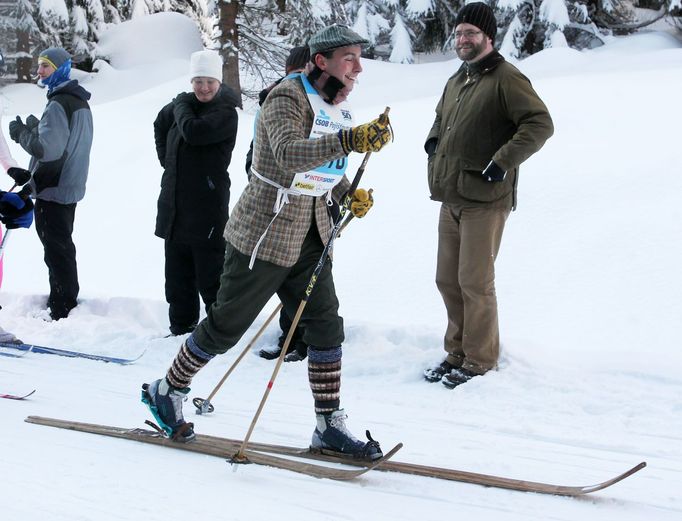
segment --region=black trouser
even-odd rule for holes
[[[37,199],[35,203],[35,218],[36,230],[44,249],[44,260],[47,266],[49,274],[50,293],[47,304],[51,311],[52,319],[64,319],[77,304],[77,298],[79,291],[76,258],[76,249],[72,239],[73,226],[75,217],[76,203],[70,204],[63,204]]]
[[[200,312],[199,294],[207,309],[215,302],[217,292],[219,287],[225,251],[225,243],[221,241],[198,244],[194,244],[165,240],[165,293],[169,308],[170,331],[174,334],[182,334],[193,330],[198,321]]]
[[[312,274],[324,248],[314,223],[304,241],[298,261],[292,267],[283,267],[258,259],[254,263],[253,269],[249,269],[250,257],[241,253],[228,243],[226,249],[225,261],[216,303],[208,310],[207,317],[198,326],[193,337],[202,350],[211,354],[222,354],[234,346],[248,329],[273,295],[277,293],[289,317],[295,316]],[[319,275],[313,292],[300,319],[304,331],[303,338],[305,344],[324,349],[340,346],[344,340],[343,321],[338,314],[338,302],[334,286],[330,260],[328,260]]]
[[[307,355],[307,346],[303,340],[304,328],[302,324],[299,324],[295,331],[290,344],[288,347],[287,352],[289,353],[296,349],[303,356]],[[293,322],[292,317],[288,314],[286,309],[283,307],[280,313],[279,322],[282,333],[279,339],[278,346],[282,348],[291,328]]]

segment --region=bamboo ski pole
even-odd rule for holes
[[[344,219],[352,201],[352,197],[360,182],[372,152],[367,151],[346,195],[338,218],[332,231],[331,236],[321,255],[314,269],[302,299],[292,322],[290,329],[279,356],[277,362],[260,403],[246,435],[237,453],[233,456],[232,461],[236,463],[243,463],[249,461],[245,454],[251,436],[273,386],[289,346],[304,310],[308,302],[334,242],[343,224]],[[391,107],[387,107],[379,119],[386,121]]]
[[[198,397],[193,399],[193,403],[197,408],[196,413],[200,415],[206,413],[210,413],[214,411],[214,407],[210,402],[230,375],[259,338],[273,319],[274,319],[281,310],[284,305],[280,302],[276,308],[267,319],[264,323],[234,362],[210,394],[206,400]]]
[[[283,305],[280,303],[253,338],[238,357],[211,393],[207,399],[197,397],[193,399],[193,404],[197,409],[196,414],[200,415],[214,412],[214,407],[211,401],[227,379],[262,334],[267,327],[274,318],[281,310]],[[341,233],[349,224],[354,216],[350,212],[340,227],[336,237],[339,238]],[[291,345],[285,339],[285,346]],[[371,196],[373,189],[367,190]]]

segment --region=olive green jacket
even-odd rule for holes
[[[534,90],[529,80],[515,67],[506,61],[497,51],[494,51],[475,64],[464,64],[448,81],[436,109],[436,118],[427,138],[425,148],[429,154],[428,167],[428,180],[432,199],[467,207],[515,208],[519,165],[538,150],[553,133],[553,123],[545,105]],[[492,160],[507,173],[503,182],[489,182],[480,174]]]

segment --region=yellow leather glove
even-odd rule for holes
[[[352,197],[350,209],[354,217],[359,218],[364,217],[373,205],[372,190],[356,189]]]
[[[372,152],[379,152],[392,138],[392,130],[388,116],[383,116],[370,122],[348,129],[339,130],[339,138],[344,151],[347,155],[353,151],[361,153]]]

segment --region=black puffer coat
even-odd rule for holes
[[[224,228],[228,218],[230,180],[228,170],[236,138],[238,118],[235,108],[239,99],[229,87],[222,85],[217,95],[208,103],[201,103],[193,93],[181,93],[160,111],[154,123],[155,140],[158,158],[164,170],[161,183],[155,234],[161,238],[188,243],[221,242]]]

